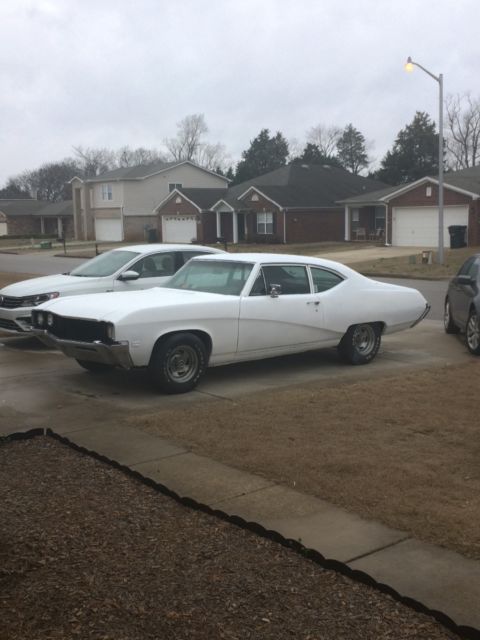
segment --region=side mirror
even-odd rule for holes
[[[457,283],[460,285],[473,285],[475,281],[470,275],[462,275],[464,274],[457,276]]]
[[[270,297],[275,298],[279,297],[280,294],[281,296],[282,290],[282,286],[279,284],[271,284],[270,287],[269,293]]]
[[[131,270],[127,270],[118,276],[118,280],[123,281],[132,281],[138,279],[140,275],[138,272]]]

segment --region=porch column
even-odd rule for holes
[[[238,244],[238,218],[237,213],[236,211],[232,211],[232,215],[233,233],[233,242],[234,244]]]
[[[349,241],[351,239],[350,236],[350,209],[348,205],[345,205],[345,230],[344,237],[345,241]]]
[[[220,212],[218,211],[216,211],[216,236],[217,238],[221,237],[221,219]]]
[[[43,216],[41,216],[40,219],[40,233],[43,235],[45,233],[44,220]]]
[[[62,236],[63,238],[63,222],[61,217],[58,217],[57,220],[57,237],[61,238]]]
[[[385,204],[385,246],[390,246],[391,244],[389,241],[389,230],[388,221],[389,223],[388,216],[388,204]],[[392,240],[393,242],[393,237]]]

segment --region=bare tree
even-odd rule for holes
[[[73,149],[77,158],[78,163],[84,178],[91,178],[112,169],[116,167],[115,153],[112,151],[105,148],[84,148],[80,146],[76,147],[74,145]]]
[[[446,102],[446,116],[448,131],[446,137],[447,161],[450,167],[456,170],[475,166],[479,163],[480,155],[480,99],[473,99],[469,93],[466,94],[448,95]]]
[[[317,146],[322,156],[327,157],[335,156],[337,152],[337,145],[342,135],[342,131],[339,127],[333,126],[326,126],[322,124],[318,124],[317,126],[311,128],[307,133],[307,141]]]
[[[203,167],[213,171],[220,169],[224,173],[227,171],[230,165],[230,156],[226,151],[225,146],[219,143],[215,144],[210,144],[206,143],[199,146],[193,160],[194,162]]]
[[[189,160],[194,160],[196,154],[202,143],[201,139],[204,134],[208,132],[208,128],[203,114],[193,114],[186,117],[177,124],[178,133],[176,138],[165,139],[165,144],[174,161]]]
[[[147,149],[143,147],[139,147],[135,149],[126,146],[121,148],[115,153],[116,159],[116,165],[120,167],[130,167],[140,165],[146,165],[164,161],[166,160],[165,156],[159,151],[152,149]]]

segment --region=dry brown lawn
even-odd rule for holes
[[[478,497],[480,493],[480,431],[478,415],[478,390],[480,386],[480,362],[473,359],[467,365],[443,368],[357,383],[314,384],[259,393],[233,401],[222,400],[191,404],[180,410],[162,410],[130,420],[134,426],[191,448],[195,452],[329,501],[367,518],[375,519],[425,541],[444,546],[476,559],[480,559],[480,511]]]

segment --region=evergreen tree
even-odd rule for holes
[[[279,168],[287,163],[288,153],[289,155],[288,143],[281,133],[277,132],[275,136],[270,137],[268,129],[263,129],[257,137],[250,143],[250,147],[246,151],[242,152],[242,160],[238,163],[236,172],[235,183],[237,184]]]
[[[369,161],[366,149],[366,144],[365,137],[358,130],[354,128],[352,124],[346,126],[337,142],[337,156],[341,166],[355,175],[359,174],[361,170],[368,167]]]
[[[315,164],[327,165],[339,167],[341,166],[337,156],[323,154],[317,145],[312,143],[307,143],[301,156],[294,158],[292,162],[298,164],[302,163]]]
[[[375,174],[376,178],[391,185],[402,184],[412,182],[428,175],[434,175],[438,173],[438,136],[435,125],[427,113],[417,111],[412,122],[399,132],[392,149],[388,151],[381,163],[381,167]]]

